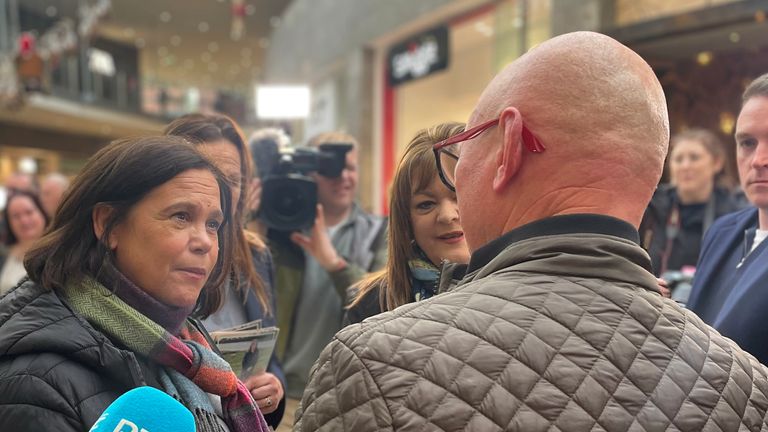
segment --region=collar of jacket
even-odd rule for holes
[[[141,365],[132,352],[119,348],[103,333],[95,328],[81,316],[75,313],[70,305],[55,292],[48,290],[28,279],[18,287],[0,298],[0,352],[20,356],[26,354],[41,354],[47,352],[55,353],[96,370],[107,379],[122,387],[131,388],[147,384],[146,377]]]
[[[588,214],[577,214],[550,217],[528,224],[509,232],[485,245],[473,253],[467,271],[467,276],[463,282],[483,277],[502,268],[543,274],[579,277],[594,277],[639,285],[658,293],[658,283],[652,274],[649,256],[639,245],[639,236],[636,229],[628,223],[608,216]]]

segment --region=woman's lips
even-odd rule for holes
[[[449,233],[443,234],[437,237],[441,241],[450,244],[454,244],[462,242],[464,240],[464,236],[463,232],[459,231],[454,231]]]
[[[207,272],[204,268],[200,267],[187,267],[183,268],[179,268],[178,271],[188,278],[196,280],[201,280],[207,278]]]

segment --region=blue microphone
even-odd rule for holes
[[[122,395],[109,405],[92,427],[89,432],[195,432],[196,428],[194,418],[191,412],[175,399],[163,392],[154,388],[145,386],[132,389]]]

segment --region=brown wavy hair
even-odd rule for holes
[[[414,235],[410,209],[413,196],[429,187],[435,179],[439,178],[432,146],[436,143],[464,131],[464,123],[447,122],[419,131],[407,146],[397,166],[391,187],[389,205],[390,211],[388,233],[388,254],[387,263],[384,269],[369,276],[358,284],[358,292],[350,307],[359,303],[369,291],[382,287],[379,298],[382,311],[392,310],[411,301],[412,295],[412,283],[408,262],[417,257],[413,245]]]
[[[86,164],[66,194],[51,225],[46,233],[25,256],[24,264],[30,279],[48,289],[60,290],[70,281],[76,282],[85,277],[100,279],[100,275],[108,275],[114,260],[110,248],[94,233],[93,216],[94,207],[105,205],[112,209],[101,238],[108,238],[113,229],[123,221],[133,207],[153,190],[188,170],[201,169],[210,171],[217,180],[224,220],[218,234],[219,245],[231,244],[235,229],[231,221],[231,192],[222,174],[209,160],[183,139],[177,137],[159,136],[114,141],[96,153]],[[203,289],[205,301],[198,309],[207,313],[221,306],[224,285],[232,268],[231,248],[221,247],[215,266]]]
[[[224,139],[231,143],[236,147],[240,157],[241,186],[239,199],[235,207],[233,222],[236,228],[234,261],[235,269],[232,276],[234,285],[245,301],[247,286],[251,287],[266,314],[271,314],[266,285],[254,267],[251,250],[252,247],[258,251],[264,251],[266,247],[264,241],[255,233],[245,230],[245,204],[247,192],[247,185],[252,176],[251,155],[245,142],[244,136],[236,122],[227,116],[218,114],[202,114],[196,113],[180,117],[165,127],[164,134],[183,137],[192,144],[197,146]],[[208,315],[200,315],[204,318]]]

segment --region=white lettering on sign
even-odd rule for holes
[[[418,78],[427,74],[432,66],[439,61],[438,44],[434,38],[428,38],[418,45],[414,44],[408,51],[394,55],[392,61],[392,72],[394,77],[399,80],[409,74],[414,78]]]

